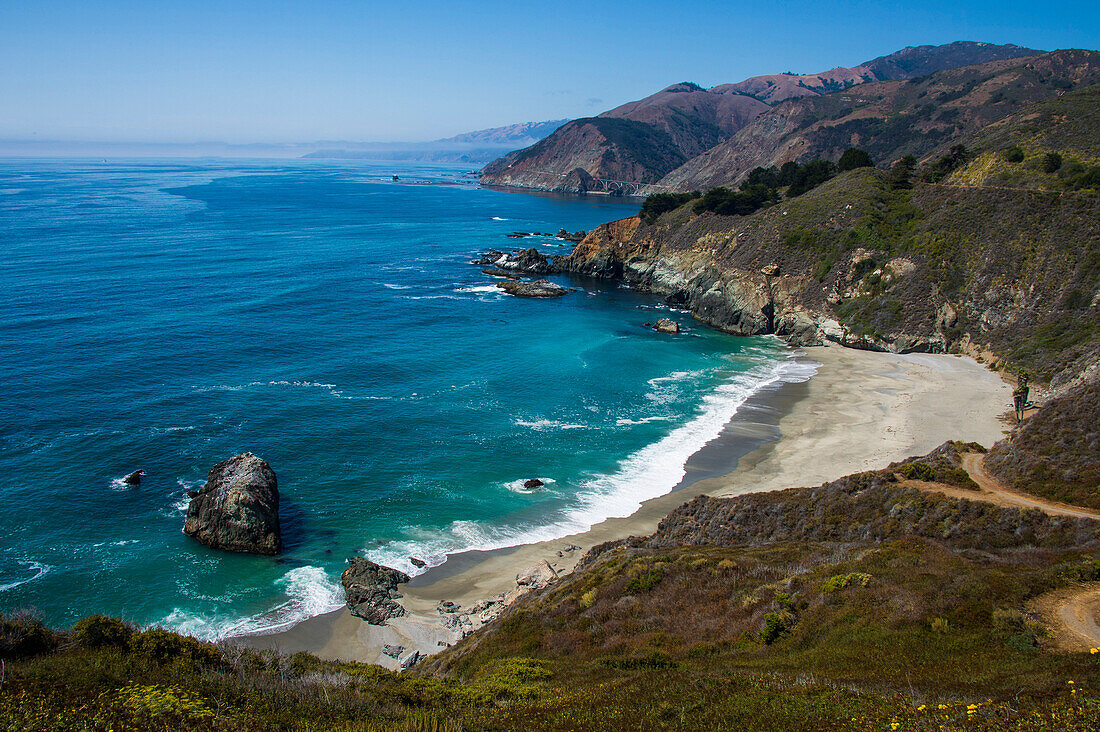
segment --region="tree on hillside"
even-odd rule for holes
[[[855,148],[849,148],[841,156],[837,164],[837,168],[839,172],[843,172],[863,167],[874,167],[874,163],[868,153],[863,150]]]
[[[913,185],[911,178],[917,162],[915,156],[908,155],[895,162],[891,168],[888,180],[891,189],[896,190],[900,190],[911,189]]]

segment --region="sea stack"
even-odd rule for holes
[[[276,475],[267,462],[251,453],[244,453],[217,464],[209,470],[206,486],[193,494],[188,507],[184,533],[213,548],[229,551],[273,555],[281,552],[281,533],[279,519],[279,498]]]

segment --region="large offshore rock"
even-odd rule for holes
[[[276,475],[267,462],[251,453],[244,453],[217,464],[209,471],[207,484],[199,491],[193,493],[188,507],[184,533],[213,548],[230,551],[273,555],[282,551],[279,517],[279,498]]]
[[[383,625],[389,619],[404,616],[407,612],[394,598],[399,596],[397,585],[411,581],[410,577],[398,570],[380,565],[362,557],[356,557],[351,560],[347,569],[343,572],[341,580],[345,590],[346,602],[350,612],[374,625]]]

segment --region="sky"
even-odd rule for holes
[[[1040,3],[1011,0],[864,0],[792,2],[602,0],[542,2],[435,2],[197,0],[0,0],[0,140],[46,141],[290,143],[316,141],[417,141],[518,122],[590,116],[683,80],[711,86],[761,74],[789,71],[807,73],[856,64],[907,46],[966,40],[1008,43],[1042,49],[1100,47],[1100,2],[1075,0]]]

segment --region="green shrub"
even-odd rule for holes
[[[826,580],[822,587],[822,591],[826,593],[831,593],[840,591],[854,584],[858,584],[861,587],[866,587],[872,578],[872,575],[865,573],[854,572],[852,573],[835,575]]]
[[[874,167],[873,161],[868,153],[860,149],[854,148],[848,148],[841,156],[837,164],[838,173],[863,167]]]
[[[660,583],[663,578],[663,573],[657,569],[650,569],[645,572],[631,579],[625,587],[626,593],[643,592],[648,591]]]
[[[1013,163],[1019,163],[1023,161],[1025,157],[1023,150],[1018,145],[1013,145],[1002,151],[1002,155],[1006,161]]]
[[[1053,152],[1044,154],[1042,161],[1042,168],[1043,172],[1050,174],[1057,172],[1063,163],[1063,159],[1060,154]]]
[[[158,628],[154,628],[132,635],[129,640],[129,646],[133,653],[144,656],[159,663],[181,662],[188,665],[204,665],[211,666],[218,663],[220,656],[214,648],[189,637],[183,636]]]
[[[92,615],[78,621],[73,627],[73,641],[79,646],[86,648],[115,647],[126,647],[135,630],[121,620],[102,615]]]
[[[922,462],[913,462],[902,465],[897,472],[907,479],[929,482],[934,481],[936,476],[934,468],[929,464]]]
[[[769,613],[764,616],[764,627],[761,633],[761,639],[764,643],[769,645],[782,636],[788,633],[794,624],[794,618],[793,614],[785,610],[780,612]]]
[[[676,209],[688,202],[701,196],[700,192],[696,191],[691,193],[659,193],[648,196],[642,204],[639,214],[646,223],[653,223],[662,214]]]
[[[29,611],[17,611],[8,616],[0,615],[0,658],[10,658],[40,654],[54,649],[58,644],[60,639],[58,635],[44,625],[39,618]]]

